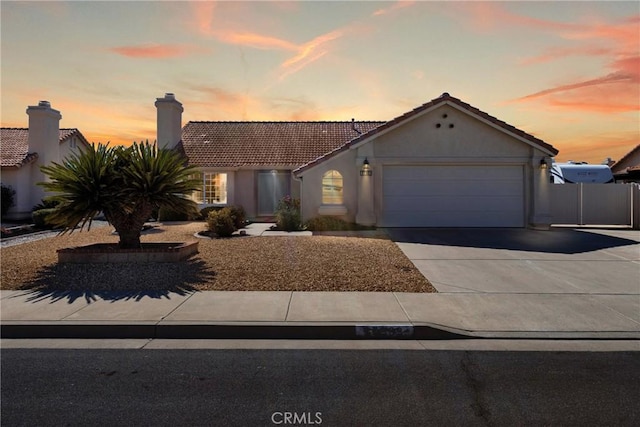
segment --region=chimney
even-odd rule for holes
[[[155,104],[157,111],[157,132],[156,139],[158,148],[173,148],[181,140],[182,128],[182,113],[184,110],[181,103],[177,101],[173,93],[166,93],[163,98],[157,98]]]
[[[62,117],[59,111],[51,108],[51,104],[47,101],[40,101],[37,106],[29,106],[26,111],[29,118],[28,153],[38,153],[38,158],[31,170],[31,180],[34,190],[31,194],[31,198],[32,206],[40,202],[45,195],[44,191],[40,186],[36,186],[36,182],[41,182],[45,180],[45,176],[38,167],[60,161],[60,132],[59,123]]]

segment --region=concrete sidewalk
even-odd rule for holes
[[[453,293],[425,294],[402,293],[280,292],[242,292],[212,291],[183,294],[121,293],[46,293],[19,291],[0,291],[0,302],[3,338],[252,338],[275,339],[408,339],[500,338],[517,339],[640,339],[640,296],[614,295],[503,294]]]

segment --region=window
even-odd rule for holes
[[[194,192],[193,195],[194,199],[197,203],[210,204],[226,204],[227,200],[227,174],[221,173],[202,173],[197,175],[197,177],[202,183],[201,189]]]
[[[335,170],[330,170],[323,175],[322,182],[322,204],[335,204],[339,205],[343,204],[343,179],[341,174]]]

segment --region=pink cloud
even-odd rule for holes
[[[547,49],[540,54],[522,60],[521,65],[531,65],[553,61],[576,55],[606,58],[608,63],[602,74],[558,85],[517,98],[513,102],[536,102],[544,108],[552,108],[603,113],[627,112],[640,110],[640,101],[637,96],[640,91],[640,61],[638,54],[640,47],[640,40],[638,33],[639,16],[633,16],[613,22],[607,22],[602,20],[577,23],[565,23],[528,17],[510,12],[500,3],[471,3],[465,10],[471,10],[475,28],[484,31],[499,30],[515,26],[521,29],[529,28],[555,34],[564,40],[571,40],[571,46],[555,46]]]
[[[576,46],[574,47],[553,47],[546,50],[541,54],[531,57],[523,59],[520,63],[522,65],[530,65],[548,62],[559,59],[565,58],[569,56],[604,56],[612,54],[612,49],[610,48],[591,46]]]
[[[248,32],[239,32],[222,30],[220,31],[214,31],[212,34],[221,41],[230,44],[246,46],[262,49],[275,49],[295,51],[299,49],[297,45],[289,41],[274,37]]]
[[[153,44],[145,44],[147,45],[113,47],[108,49],[110,51],[123,56],[133,58],[144,58],[159,59],[181,57],[191,54],[205,52],[206,50],[198,47],[189,45]]]
[[[280,64],[278,75],[280,81],[322,58],[331,51],[330,47],[331,43],[360,28],[361,24],[356,22],[320,35],[304,43],[299,43],[282,38],[253,31],[247,31],[234,28],[243,25],[230,22],[214,22],[216,7],[212,5],[205,6],[197,2],[192,4],[192,10],[195,16],[194,22],[191,26],[200,34],[208,37],[212,37],[224,43],[261,49],[272,50],[280,50],[295,53]],[[399,2],[389,9],[406,7],[413,2]],[[286,7],[286,5],[274,5],[278,7]]]
[[[377,10],[372,13],[372,16],[380,16],[388,14],[399,9],[409,7],[415,4],[415,1],[398,1],[391,6],[386,8],[382,8]]]

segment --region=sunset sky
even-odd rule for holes
[[[1,121],[3,127],[27,127],[26,107],[47,99],[62,114],[61,127],[76,127],[92,142],[126,143],[155,138],[155,99],[171,91],[184,105],[183,123],[194,120],[390,120],[446,92],[559,148],[558,161],[581,160],[599,164],[607,157],[618,159],[640,142],[640,3],[635,1],[467,2],[403,1],[399,2],[353,1],[244,2],[131,1],[15,2],[1,1]]]

